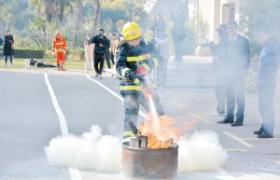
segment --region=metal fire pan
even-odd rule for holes
[[[135,179],[139,180],[148,179],[159,180],[176,179],[177,175],[178,159],[178,145],[174,143],[169,148],[165,149],[151,149],[131,147],[126,143],[122,145],[122,174],[124,178],[131,179]]]

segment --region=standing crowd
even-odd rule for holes
[[[250,53],[249,40],[238,33],[238,25],[234,20],[225,25],[222,24],[216,29],[219,36],[219,43],[210,45],[213,58],[214,72],[216,80],[216,96],[218,104],[217,106],[216,113],[220,115],[224,115],[224,119],[222,121],[218,121],[219,124],[230,124],[234,127],[243,126],[244,121],[245,103],[245,83],[250,64]],[[263,45],[259,58],[257,81],[257,85],[259,104],[259,109],[262,119],[261,128],[253,132],[260,138],[273,138],[274,120],[274,100],[276,89],[277,70],[279,65],[280,58],[279,50],[280,50],[275,38],[273,29],[269,25],[255,30],[260,41]]]

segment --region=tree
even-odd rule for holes
[[[251,45],[252,53],[253,54],[259,51],[260,47],[260,45],[255,35],[258,30],[258,29],[262,29],[269,28],[274,29],[276,33],[280,28],[280,23],[279,19],[280,15],[280,5],[279,0],[248,0],[242,11],[243,12],[243,16],[241,16],[241,26],[244,26],[242,27],[248,31],[244,32],[248,35],[251,41]],[[279,36],[277,32],[276,34],[278,36]]]

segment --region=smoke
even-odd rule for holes
[[[75,167],[79,169],[96,171],[106,173],[118,173],[121,169],[121,143],[118,138],[108,135],[102,135],[101,130],[98,126],[93,125],[90,132],[85,133],[81,136],[70,135],[66,137],[57,137],[51,140],[48,147],[45,148],[45,153],[50,164],[54,165]],[[202,131],[200,132],[196,132],[188,137],[182,137],[178,143],[179,145],[179,165],[178,170],[179,172],[192,171],[209,171],[217,169],[223,165],[227,158],[227,154],[223,149],[219,143],[217,134],[209,131]]]
[[[200,131],[196,132],[189,137],[182,137],[178,143],[179,145],[179,159],[178,170],[179,172],[190,171],[209,171],[217,169],[222,166],[228,157],[226,152],[219,143],[217,134],[213,132],[209,131]]]
[[[85,133],[80,137],[72,135],[65,137],[58,137],[51,140],[48,147],[45,148],[45,152],[47,156],[49,163],[53,165],[68,166],[75,167],[80,169],[91,170],[102,172],[112,173],[120,171],[121,163],[121,144],[118,138],[108,135],[102,135],[101,130],[98,126],[92,126],[90,132]]]

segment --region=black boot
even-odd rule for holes
[[[231,118],[228,117],[224,118],[224,120],[216,122],[219,124],[232,124],[234,122],[234,118],[232,116]]]
[[[57,71],[61,70],[60,69],[60,64],[57,64]]]
[[[259,135],[263,133],[264,129],[262,127],[258,130],[253,132],[254,134]]]
[[[231,126],[235,127],[239,126],[243,126],[244,117],[240,117],[242,118],[237,118],[236,120]]]

